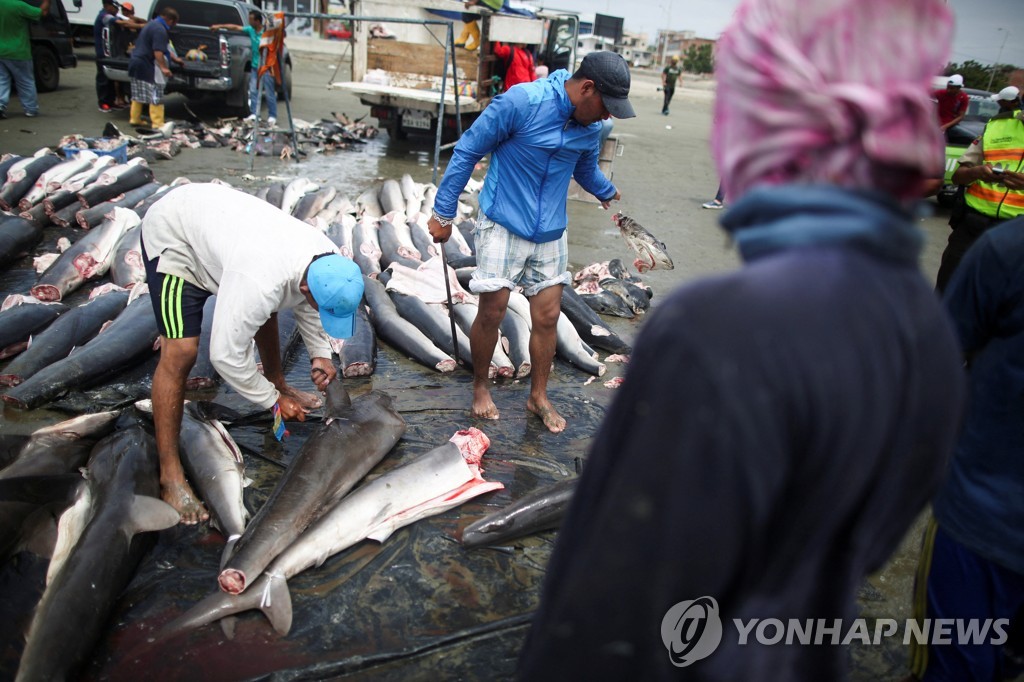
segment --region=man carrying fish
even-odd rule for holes
[[[437,191],[429,229],[435,241],[444,242],[450,237],[458,199],[476,164],[486,153],[493,155],[480,197],[481,211],[475,233],[478,264],[469,288],[480,296],[480,309],[470,334],[474,377],[473,416],[496,420],[500,414],[491,397],[487,374],[490,360],[513,287],[522,286],[529,300],[532,323],[530,346],[532,377],[527,409],[540,417],[551,432],[562,432],[566,423],[548,400],[546,386],[556,346],[556,329],[563,286],[572,280],[567,270],[566,201],[570,177],[601,201],[605,208],[621,194],[598,168],[598,142],[604,119],[636,116],[629,101],[630,73],[622,56],[604,51],[587,54],[575,75],[559,69],[548,78],[519,86],[494,99],[455,147],[452,159]]]
[[[178,447],[185,382],[197,356],[204,303],[211,294],[217,296],[210,342],[210,358],[222,378],[243,397],[275,414],[275,435],[283,433],[282,420],[303,420],[307,409],[319,406],[319,398],[288,385],[282,369],[276,313],[291,308],[312,362],[311,379],[321,391],[336,377],[328,337],[347,338],[353,334],[354,315],[363,295],[363,279],[354,262],[337,254],[335,245],[322,233],[254,197],[225,186],[196,183],[172,189],[147,212],[142,229],[142,248],[153,307],[161,334],[161,353],[152,388],[153,415],[160,458],[162,498],[181,513],[183,523],[194,524],[209,517],[184,478]],[[254,339],[265,371],[259,374],[252,347]]]

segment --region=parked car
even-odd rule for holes
[[[49,92],[58,89],[60,77],[60,68],[74,68],[77,64],[77,59],[74,53],[71,36],[71,28],[66,11],[60,0],[51,0],[49,14],[40,21],[30,23],[30,40],[36,86],[38,92]],[[41,0],[28,0],[29,3],[37,7],[41,6]]]
[[[988,120],[999,111],[999,106],[992,98],[993,93],[983,90],[963,88],[970,100],[968,111],[963,120],[946,131],[946,161],[944,183],[937,196],[940,205],[949,206],[954,201],[958,186],[952,183],[951,178],[958,165],[957,161],[975,139],[981,135]]]
[[[184,65],[171,65],[172,75],[165,89],[167,93],[180,92],[193,99],[206,95],[218,98],[237,112],[248,112],[248,92],[251,68],[251,43],[248,35],[241,31],[210,31],[209,26],[219,24],[247,25],[249,11],[261,11],[258,7],[239,0],[157,0],[152,7],[150,19],[159,15],[165,7],[173,7],[179,13],[179,21],[169,35],[176,51],[183,58],[190,50],[202,48],[208,58],[202,61],[186,60]],[[104,44],[104,71],[112,81],[130,82],[127,71],[128,59],[116,31],[107,32]],[[279,97],[286,92],[290,98],[292,83],[292,62],[286,45],[282,53],[282,83],[278,90]]]
[[[352,33],[347,23],[335,20],[331,20],[324,32],[326,39],[341,40],[348,40],[352,38]]]

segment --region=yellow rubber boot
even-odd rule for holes
[[[132,101],[130,109],[130,125],[141,126],[143,123],[142,117],[144,104],[142,102]]]
[[[151,124],[151,128],[159,128],[163,126],[165,122],[164,117],[164,105],[159,105],[151,104],[149,108]]]
[[[455,45],[471,51],[478,48],[480,39],[480,32],[478,24],[475,20],[469,22],[465,22],[463,30],[458,39],[455,41]]]

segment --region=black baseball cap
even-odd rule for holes
[[[579,71],[584,77],[594,82],[597,89],[601,94],[605,107],[613,117],[622,119],[635,117],[635,112],[628,98],[631,80],[627,63],[622,56],[614,52],[602,50],[588,53],[582,61]]]

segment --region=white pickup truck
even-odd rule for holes
[[[478,15],[481,36],[479,50],[454,49],[454,59],[457,77],[453,79],[450,65],[444,96],[443,138],[450,140],[456,137],[456,97],[464,131],[496,94],[493,78],[501,65],[490,47],[493,41],[530,45],[549,70],[574,68],[579,26],[578,16],[570,13],[541,12],[532,17],[468,9],[454,0],[351,0],[351,15],[380,19],[380,21],[354,21],[352,80],[332,83],[331,87],[356,94],[393,138],[403,138],[410,133],[436,135],[445,59],[446,25],[420,24],[415,21],[453,21],[456,37],[462,29],[461,14],[466,11]],[[389,22],[387,18],[408,20],[413,23]],[[384,30],[374,30],[379,23]]]
[[[80,44],[94,45],[93,26],[102,7],[102,0],[80,0],[73,2],[69,0],[65,5],[75,41]],[[147,18],[154,0],[132,0],[135,16]]]

